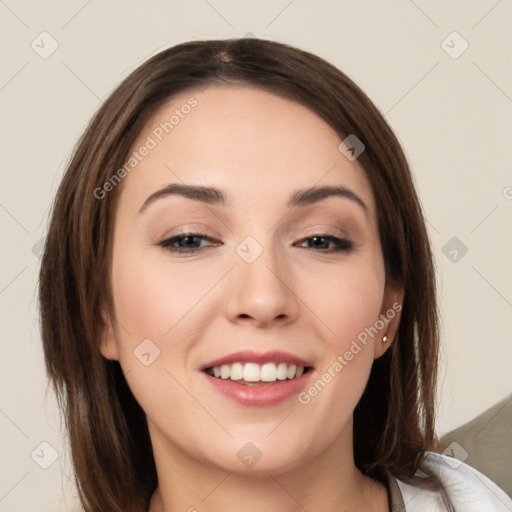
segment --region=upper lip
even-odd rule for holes
[[[232,353],[228,355],[211,361],[201,366],[199,370],[205,370],[214,367],[231,364],[238,362],[245,363],[252,362],[262,364],[272,362],[294,364],[297,366],[312,367],[313,364],[295,355],[286,352],[280,351],[257,352],[255,351],[246,350]]]

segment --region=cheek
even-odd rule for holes
[[[312,275],[312,279],[303,281],[303,293],[305,301],[315,315],[325,324],[327,336],[325,338],[329,343],[331,349],[341,350],[363,331],[373,325],[378,318],[381,309],[384,291],[384,280],[383,269],[372,263],[366,264],[354,260],[329,271]]]
[[[212,276],[205,276],[205,279],[197,279],[197,269],[192,273],[184,269],[168,268],[165,264],[152,262],[151,258],[133,258],[119,259],[113,268],[113,286],[117,316],[126,322],[126,330],[131,333],[134,340],[148,338],[159,340],[165,344],[167,340],[175,337],[175,333],[180,330],[181,324],[194,307],[198,304],[202,297],[215,281]]]
[[[380,335],[375,328],[381,309],[384,290],[384,281],[383,268],[377,265],[356,263],[339,269],[335,272],[324,274],[317,280],[314,288],[310,282],[310,291],[307,303],[322,322],[325,344],[324,354],[317,368],[317,379],[310,388],[305,390],[302,403],[310,403],[318,415],[330,415],[333,420],[333,432],[343,423],[356,405],[366,385],[374,359],[374,344],[380,342]],[[336,421],[333,417],[334,409],[340,413]]]
[[[117,341],[120,362],[132,392],[146,412],[167,410],[173,416],[182,414],[190,405],[181,385],[188,389],[191,379],[189,354],[197,342],[197,338],[204,333],[211,316],[218,310],[211,305],[212,289],[219,280],[219,273],[207,268],[184,264],[180,269],[175,263],[172,267],[152,248],[150,256],[136,247],[113,256],[112,284],[116,314],[118,322]],[[162,409],[162,392],[166,397],[167,406]],[[167,407],[171,401],[174,405],[171,409]]]
[[[161,264],[157,265],[142,253],[139,257],[134,251],[127,257],[113,255],[112,283],[116,314],[118,322],[117,341],[120,362],[128,384],[137,401],[150,419],[158,419],[158,424],[171,425],[185,416],[192,422],[200,423],[203,418],[200,411],[184,390],[189,388],[189,376],[186,370],[189,341],[194,335],[191,326],[192,310],[205,292],[205,286],[188,273],[172,271]],[[183,429],[177,428],[178,433]]]

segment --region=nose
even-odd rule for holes
[[[243,257],[238,253],[234,254],[235,267],[230,274],[229,289],[226,307],[226,315],[232,323],[251,323],[256,327],[266,327],[276,323],[280,325],[288,324],[296,319],[299,308],[299,299],[294,290],[296,286],[296,280],[290,267],[285,260],[285,255],[278,256],[274,250],[266,247],[258,258],[252,261]]]

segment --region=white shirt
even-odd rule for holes
[[[456,512],[512,512],[512,499],[500,488],[484,475],[468,465],[454,458],[427,451],[425,463],[439,478],[445,486]],[[392,507],[392,512],[446,512],[440,492],[427,490],[405,483],[393,477],[390,482]]]

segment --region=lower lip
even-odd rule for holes
[[[277,381],[273,384],[251,385],[239,384],[229,379],[220,379],[203,372],[206,377],[213,387],[217,391],[226,397],[240,404],[250,406],[269,407],[280,403],[299,393],[305,386],[313,371],[311,369],[298,378],[281,381]]]

